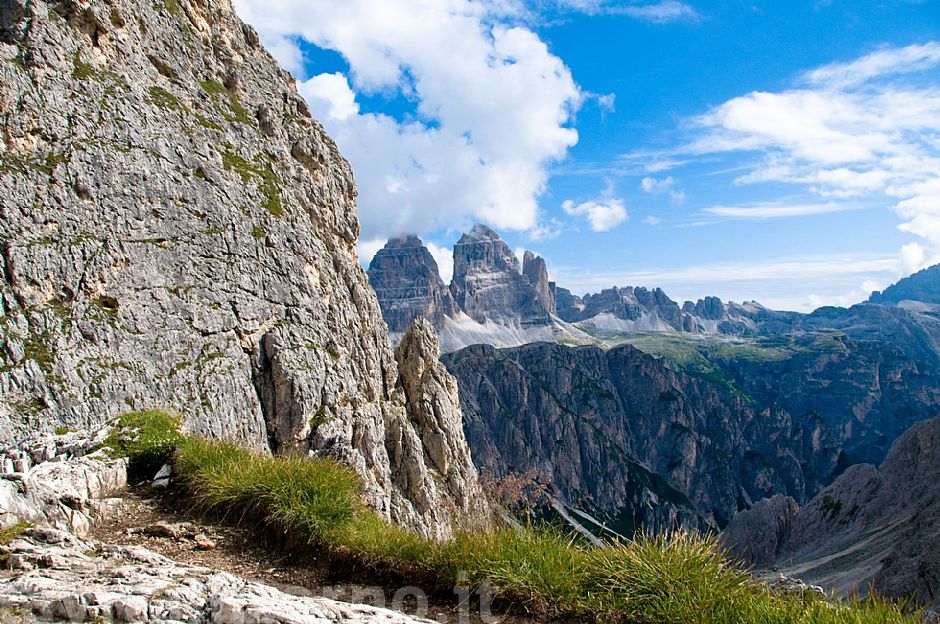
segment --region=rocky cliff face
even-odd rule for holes
[[[547,269],[545,261],[542,257],[538,256],[527,250],[524,252],[523,263],[523,274],[528,280],[534,289],[538,299],[550,314],[556,314],[556,307],[554,291],[555,289],[554,283],[549,281]]]
[[[905,301],[913,301],[930,304],[940,304],[940,265],[934,265],[901,280],[887,288],[882,292],[873,292],[869,298],[869,302],[889,305],[895,305]]]
[[[369,281],[375,291],[385,320],[391,332],[404,333],[416,318],[427,318],[438,331],[443,327],[445,316],[452,317],[456,315],[457,308],[450,291],[441,280],[437,263],[418,237],[404,236],[390,240],[373,258],[368,269]]]
[[[415,415],[406,408],[407,389],[417,381],[400,378],[378,305],[356,257],[356,189],[350,168],[296,93],[294,81],[262,48],[256,33],[237,19],[227,1],[8,0],[0,13],[0,121],[0,185],[4,189],[0,219],[2,346],[0,425],[4,439],[54,427],[95,428],[110,416],[130,408],[161,407],[182,413],[190,430],[280,452],[307,452],[335,457],[353,466],[365,480],[367,500],[385,515],[426,534],[445,535],[466,505],[425,445]],[[459,456],[446,466],[473,481],[472,470]],[[459,431],[441,431],[453,449],[462,444]],[[390,457],[407,461],[393,470]]]
[[[450,288],[458,307],[475,321],[482,323],[488,320],[515,323],[525,326],[551,325],[551,313],[536,287],[520,271],[519,262],[510,249],[493,230],[478,224],[458,241],[454,248],[454,274]],[[534,266],[530,271],[540,272]]]
[[[914,423],[932,417],[940,408],[940,374],[932,361],[919,358],[915,340],[903,341],[904,333],[881,320],[889,338],[874,340],[858,328],[858,336],[809,336],[762,347],[715,342],[711,352],[699,338],[666,343],[668,358],[658,359],[627,345],[605,351],[591,347],[570,347],[542,343],[511,349],[472,347],[446,356],[444,362],[459,380],[467,437],[480,470],[500,474],[546,469],[563,499],[574,507],[587,500],[588,509],[616,521],[634,517],[658,527],[664,520],[655,514],[642,515],[648,502],[638,503],[630,488],[633,465],[638,465],[687,498],[701,523],[722,528],[737,511],[781,493],[804,503],[854,463],[883,460],[893,440]]]
[[[627,345],[606,352],[593,347],[574,348],[543,343],[502,350],[479,345],[445,356],[444,362],[460,382],[465,431],[476,462],[482,472],[499,476],[543,470],[550,474],[554,490],[565,503],[594,515],[628,537],[637,528],[720,527],[734,514],[747,489],[757,496],[767,478],[766,470],[744,473],[744,429],[755,416],[742,399],[672,371],[666,364]]]
[[[935,521],[940,515],[940,417],[915,425],[897,440],[879,469],[869,464],[855,464],[802,508],[790,499],[781,497],[757,506],[735,518],[723,538],[734,553],[757,568],[781,567],[785,573],[843,593],[855,590],[867,592],[872,586],[891,597],[913,596],[921,604],[940,606],[940,529]],[[766,541],[757,539],[769,526],[774,528]]]

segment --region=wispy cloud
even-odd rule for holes
[[[863,84],[873,78],[888,75],[922,71],[940,63],[940,44],[932,42],[922,45],[913,45],[901,48],[889,48],[877,51],[850,62],[829,64],[806,73],[805,78],[809,83],[833,87],[846,87]]]
[[[610,7],[609,13],[622,14],[646,21],[659,24],[681,21],[698,21],[700,17],[693,7],[677,0],[665,0],[653,4]]]
[[[762,203],[744,206],[715,206],[704,209],[704,213],[715,216],[742,219],[765,219],[793,217],[815,215],[855,210],[863,207],[856,204],[848,204],[826,203],[804,204]]]
[[[663,24],[683,21],[690,22],[698,21],[700,17],[699,13],[689,4],[680,0],[661,0],[657,2],[621,2],[609,0],[555,0],[549,3],[543,0],[540,4],[553,4],[559,8],[586,13],[592,15],[602,14],[611,15],[624,15],[640,20],[658,24]]]
[[[922,239],[905,246],[899,257],[906,262],[905,272],[940,261],[940,64],[940,43],[882,49],[850,62],[830,64],[800,75],[797,87],[779,92],[754,92],[731,99],[694,120],[699,135],[671,156],[677,160],[734,152],[753,152],[759,156],[750,171],[734,179],[737,185],[780,183],[798,186],[808,195],[830,199],[855,198],[857,204],[888,203],[903,221],[898,228]],[[749,218],[808,215],[845,209],[844,204],[806,202],[798,206],[717,207],[706,212],[717,216]]]

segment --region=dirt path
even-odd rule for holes
[[[457,608],[457,596],[450,602],[437,597],[425,605],[419,595],[402,588],[368,585],[354,578],[351,583],[349,570],[338,570],[325,558],[306,552],[302,555],[288,552],[248,528],[239,528],[207,520],[193,521],[194,516],[186,513],[186,503],[178,489],[160,492],[147,488],[129,490],[108,520],[93,531],[92,537],[102,542],[142,546],[179,562],[228,572],[250,580],[273,586],[287,593],[303,596],[324,596],[340,600],[390,608],[446,623],[463,624],[545,624],[546,620],[506,614],[481,617],[477,608],[471,608],[468,613]]]

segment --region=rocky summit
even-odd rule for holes
[[[375,295],[357,261],[356,186],[349,166],[298,95],[294,81],[261,46],[257,33],[238,19],[227,1],[181,0],[150,2],[5,0],[0,11],[0,116],[3,126],[0,154],[2,280],[0,302],[4,338],[0,371],[0,436],[7,441],[54,428],[95,429],[121,411],[157,407],[183,413],[187,430],[265,450],[333,457],[353,467],[363,480],[366,500],[385,516],[427,535],[449,535],[457,518],[478,516],[474,473],[455,414],[437,418],[433,434],[421,431],[424,381],[399,372]],[[406,371],[426,371],[414,354],[435,355],[422,335],[418,345],[402,345]],[[435,371],[435,384],[453,390],[443,371]]]
[[[422,242],[416,236],[404,236],[389,241],[373,258],[369,266],[368,277],[376,293],[385,320],[391,333],[404,333],[416,318],[427,318],[437,329],[443,326],[445,316],[454,317],[457,313],[457,308],[449,289],[441,280],[437,263]]]
[[[570,336],[573,341],[589,340],[589,336],[556,318],[555,284],[549,281],[545,260],[529,252],[524,255],[522,266],[508,245],[490,228],[478,224],[460,238],[454,249],[454,272],[449,288],[441,280],[437,264],[424,244],[416,236],[405,236],[392,239],[373,257],[368,270],[369,281],[377,293],[383,316],[394,339],[400,338],[414,319],[421,318],[429,320],[439,337],[443,350],[449,352],[468,345],[482,342],[502,346],[512,346],[540,340],[554,340],[561,336]]]

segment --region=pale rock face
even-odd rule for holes
[[[58,425],[95,430],[108,418],[129,409],[162,408],[182,413],[187,430],[281,452],[298,451],[335,457],[353,466],[364,479],[367,500],[386,516],[429,536],[450,532],[453,518],[427,516],[427,505],[448,507],[444,498],[416,499],[416,491],[436,492],[434,468],[410,465],[408,474],[390,469],[389,455],[412,443],[421,456],[421,435],[404,408],[394,357],[378,305],[356,256],[356,186],[349,166],[297,94],[293,77],[278,68],[252,29],[238,20],[227,1],[185,0],[169,3],[128,0],[10,0],[0,16],[0,116],[4,129],[0,144],[0,244],[3,278],[0,288],[0,319],[4,338],[0,355],[0,436],[7,441]],[[452,444],[463,443],[458,429]]]
[[[527,278],[534,289],[538,298],[546,308],[550,314],[556,314],[556,306],[553,285],[548,279],[548,274],[545,260],[529,251],[525,251],[523,259],[523,275]]]
[[[551,311],[526,276],[520,272],[519,262],[506,243],[491,228],[478,224],[460,238],[454,248],[454,274],[450,288],[458,308],[480,324],[491,320],[503,323],[514,323],[524,327],[552,325]]]
[[[452,435],[453,430],[462,430],[461,408],[456,380],[440,362],[440,348],[433,328],[428,321],[418,318],[409,329],[398,346],[396,353],[407,409],[421,431],[424,453],[423,458],[412,458],[408,463],[429,463],[443,478],[441,485],[448,499],[456,506],[458,514],[476,528],[484,528],[489,524],[490,513],[477,481],[477,474],[465,441]],[[435,508],[429,507],[427,512],[436,513]]]
[[[24,609],[41,618],[73,621],[160,622],[187,622],[194,624],[326,624],[335,623],[362,624],[377,622],[392,624],[426,624],[430,622],[382,608],[339,602],[327,598],[291,595],[269,586],[245,580],[230,574],[178,563],[141,547],[107,545],[83,541],[68,533],[51,529],[33,530],[10,546],[13,575],[0,581],[0,607]]]

